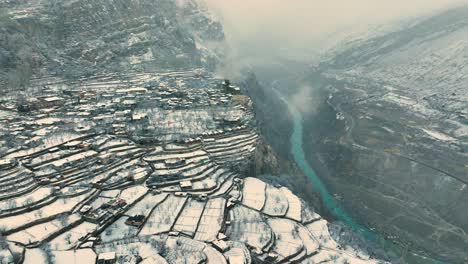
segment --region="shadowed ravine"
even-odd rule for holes
[[[293,119],[292,121],[293,125],[291,137],[290,136],[291,151],[295,162],[299,168],[311,181],[315,189],[319,193],[324,205],[337,220],[344,223],[345,225],[368,241],[382,245],[382,247],[389,255],[398,256],[396,252],[400,252],[401,248],[364,226],[356,222],[338,203],[329,191],[324,183],[309,164],[306,159],[303,147],[303,118],[301,112],[293,105],[279,92],[274,89],[279,98],[287,104],[290,113]],[[439,264],[446,263],[436,259],[425,256],[419,256],[429,263]],[[399,259],[403,262],[406,263],[404,255]],[[414,251],[412,254],[417,255]]]
[[[287,105],[293,119],[293,131],[290,138],[291,150],[295,161],[301,170],[312,182],[317,191],[319,192],[323,202],[328,210],[338,219],[343,222],[354,231],[360,234],[369,240],[377,242],[379,239],[378,235],[355,222],[352,217],[345,212],[330,193],[325,185],[312,168],[307,161],[305,155],[302,142],[303,138],[302,115],[297,109],[278,93],[277,93],[280,97]]]

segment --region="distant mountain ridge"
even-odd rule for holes
[[[464,87],[468,80],[468,38],[468,5],[460,8],[452,9],[426,19],[408,27],[376,37],[372,37],[356,45],[344,46],[326,61],[321,62],[321,66],[353,76],[362,76],[379,81],[392,83],[411,88],[437,89],[442,88],[459,89]]]
[[[428,18],[408,27],[362,41],[356,45],[345,45],[322,61],[318,67],[328,75],[336,76],[354,81],[367,81],[390,86],[421,104],[440,113],[424,113],[437,118],[453,119],[458,125],[446,132],[455,138],[468,138],[468,132],[466,128],[468,117],[468,5],[458,8],[449,10]]]

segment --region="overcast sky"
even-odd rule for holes
[[[337,32],[344,34],[352,30],[361,31],[369,25],[381,24],[388,25],[390,21],[425,15],[462,4],[468,4],[468,0],[206,0],[211,8],[222,18],[228,40],[237,56],[249,56],[253,54],[270,53],[277,53],[286,50],[290,52],[303,50],[304,51],[323,48],[323,44]]]

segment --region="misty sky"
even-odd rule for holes
[[[210,0],[206,0],[211,8],[222,18],[228,40],[231,45],[231,51],[242,57],[256,55],[260,56],[272,53],[309,54],[313,52],[319,53],[321,49],[326,48],[335,36],[353,31],[363,31],[370,25],[380,24],[386,26],[392,21],[418,17],[429,14],[461,4],[468,4],[468,0],[333,0]]]

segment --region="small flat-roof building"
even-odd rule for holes
[[[230,85],[225,85],[225,90],[227,93],[234,94],[236,95],[241,94],[241,89],[239,87]]]
[[[183,190],[192,189],[192,182],[190,181],[181,181],[180,184],[181,189]]]
[[[216,240],[212,242],[213,247],[219,251],[223,253],[224,252],[228,250],[229,248],[229,246],[225,241],[221,240]]]
[[[85,214],[89,212],[92,208],[90,205],[84,205],[79,211],[81,214]]]
[[[112,264],[116,263],[116,253],[114,252],[106,252],[98,255],[97,262],[95,263],[100,264]]]
[[[52,97],[46,97],[41,99],[40,105],[43,107],[48,107],[59,106],[63,105],[65,101],[64,100],[63,98],[55,96],[50,96]]]
[[[139,227],[144,223],[145,217],[144,215],[136,215],[128,218],[125,222],[125,224],[132,226]]]

